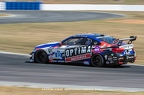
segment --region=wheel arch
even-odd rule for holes
[[[95,66],[99,67],[102,67],[106,65],[105,62],[106,64],[105,60],[104,55],[103,55],[99,53],[95,54],[92,54],[92,56],[90,60],[91,66],[97,67]],[[100,56],[101,60],[103,65],[99,66],[95,64],[94,64],[92,60],[94,60],[92,59],[98,56]]]
[[[48,61],[49,59],[48,54],[48,50],[44,49],[39,49],[35,51],[34,54],[34,62],[38,63],[36,60],[36,55],[38,52],[42,52],[42,51],[46,53]],[[46,63],[48,63],[47,61]]]

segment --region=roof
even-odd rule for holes
[[[100,34],[92,33],[89,33],[85,34],[77,34],[72,37],[91,37],[89,36],[93,37],[97,37],[106,36],[104,34]]]

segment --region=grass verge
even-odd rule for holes
[[[144,4],[144,0],[42,0],[43,3],[50,4],[130,4],[134,5],[138,4],[143,5]],[[34,1],[32,0],[23,0],[26,1]],[[18,0],[16,1],[20,1],[22,0]],[[3,0],[0,0],[1,1],[3,2]]]
[[[0,14],[0,17],[9,16],[8,14]]]
[[[133,5],[138,4],[139,4],[143,5],[144,3],[144,1],[142,0],[41,0],[45,3],[50,4],[135,4]],[[19,1],[21,0],[16,0]]]
[[[113,91],[114,92],[110,91],[103,91],[87,90],[58,90],[59,88],[57,90],[55,89],[56,90],[52,89],[43,90],[40,88],[34,88],[18,87],[0,87],[0,95],[143,95],[144,93],[144,92],[127,92]]]
[[[0,49],[1,51],[16,52],[23,53],[27,53],[29,54],[36,45],[49,42],[56,41],[60,41],[65,38],[72,35],[80,33],[88,33],[86,32],[95,33],[101,33],[114,36],[118,38],[123,38],[131,36],[129,35],[134,35],[138,36],[137,40],[134,42],[135,48],[137,52],[137,59],[136,63],[140,63],[140,64],[144,63],[143,57],[144,53],[144,48],[143,50],[144,44],[143,40],[144,38],[144,31],[143,33],[144,28],[144,24],[142,23],[140,23],[144,21],[144,13],[142,12],[113,12],[116,13],[120,13],[128,15],[126,18],[113,19],[99,20],[80,21],[74,22],[62,22],[42,23],[33,23],[13,24],[1,24],[0,27]]]

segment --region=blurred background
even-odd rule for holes
[[[97,33],[109,35],[118,38],[128,38],[131,36],[137,36],[137,40],[133,42],[135,49],[137,53],[137,59],[135,63],[139,65],[144,65],[144,40],[144,0],[0,0],[0,51],[16,53],[29,54],[33,50],[35,46],[41,44],[51,42],[61,41],[62,40],[69,36],[81,33]],[[135,90],[143,89],[143,70],[144,70],[142,66],[135,66],[129,65],[124,67],[114,68],[91,68],[67,66],[63,67],[63,65],[39,64],[30,64],[24,63],[26,58],[29,60],[28,56],[15,56],[11,55],[1,54],[0,56],[1,60],[0,73],[1,73],[0,80],[0,87],[0,95],[51,95],[90,95],[144,95],[144,92],[133,92],[133,87],[139,87]],[[19,88],[15,86],[9,87],[5,87],[2,85],[13,85],[9,83],[3,83],[3,81],[18,82],[16,81],[25,82],[46,83],[83,84],[95,85],[108,86],[113,87],[112,90],[117,86],[118,92],[103,91],[99,88],[97,89],[101,91],[84,91],[82,88],[82,91],[76,91],[72,90],[64,91],[64,89],[61,91],[50,90],[52,91],[31,88],[25,88],[28,86],[24,84],[22,88]],[[87,18],[86,15],[76,15],[76,13],[83,13],[83,12],[91,17],[94,15],[97,17],[96,13],[101,13],[101,14],[110,13],[121,16],[114,18],[109,14],[109,17],[104,19],[99,19],[95,18],[91,19]],[[122,87],[131,87],[131,92],[120,92],[118,91],[125,90],[130,90]],[[104,87],[105,89],[109,89],[108,87]],[[76,19],[77,16],[80,19]],[[101,16],[105,17],[106,15]]]

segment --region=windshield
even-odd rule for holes
[[[102,37],[98,37],[99,40],[107,42],[109,44],[114,44],[116,40],[117,39],[109,36],[106,37],[106,36]]]

